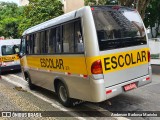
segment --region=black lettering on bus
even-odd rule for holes
[[[46,60],[42,58],[41,60],[40,58],[41,66],[42,67],[46,67],[45,61]]]
[[[59,61],[60,60],[56,59],[56,67],[60,68],[59,67]]]
[[[50,68],[53,68],[53,59],[49,59],[50,63]]]
[[[116,57],[114,55],[111,59],[112,64],[113,62],[112,68],[114,69],[118,68],[117,67]]]
[[[131,55],[132,64],[136,64],[136,62],[134,60],[132,52]]]
[[[141,63],[141,57],[139,52],[137,52],[137,64],[140,60]]]
[[[61,59],[59,59],[59,69],[62,69],[60,68],[64,69],[63,60]]]
[[[104,58],[104,62],[105,70],[110,70],[112,68],[108,68],[107,65],[109,65],[111,63],[106,61],[110,59],[110,57],[106,57],[108,58]]]
[[[131,58],[129,54],[126,54],[125,57],[125,62],[127,66],[130,65],[131,61]]]
[[[121,61],[125,61],[123,60],[124,58],[121,54],[118,58],[118,63],[120,67],[123,67],[124,66],[124,62],[121,64],[120,60]],[[122,58],[122,60],[119,59]]]
[[[53,66],[53,59],[49,59],[50,65],[49,67],[52,68]]]
[[[142,57],[142,62],[143,60],[147,61],[146,54],[146,52],[145,51],[141,51]]]
[[[46,58],[46,66],[48,69],[50,65],[49,60],[49,59]]]

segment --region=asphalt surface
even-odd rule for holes
[[[160,82],[160,66],[154,65],[152,65],[152,70],[153,74],[152,79],[152,83],[137,89],[130,91],[108,100],[100,103],[92,103],[86,102],[78,104],[73,108],[67,109],[69,111],[81,111],[86,110],[91,111],[96,110],[97,112],[106,110],[107,111],[160,111],[160,88],[159,90]],[[15,89],[15,85],[9,84],[5,81],[1,80],[0,83],[0,98],[4,98],[0,100],[0,111],[9,110],[28,111],[26,110],[35,111],[62,111],[48,103],[43,100],[41,100],[33,95],[33,94],[29,92],[28,88],[26,91],[20,90]],[[55,94],[51,92],[41,88],[38,88],[32,92],[39,93],[42,97],[52,101],[61,108],[63,108],[58,101],[58,100]],[[128,119],[135,120],[159,120],[160,118],[156,117],[128,117]],[[13,97],[17,96],[21,98],[14,98],[20,100],[22,101],[17,102],[22,104],[24,99],[25,106],[21,106],[12,100],[9,96]],[[77,116],[82,116],[82,114],[84,114],[84,118],[87,116],[94,116],[92,115],[81,112],[75,112],[76,114],[80,114]],[[17,82],[21,84],[27,88],[27,83],[21,80],[16,79]],[[9,78],[10,79],[15,80],[15,78],[11,75],[5,74],[7,75],[2,75]],[[17,76],[22,77],[21,73],[19,72],[13,72],[15,73],[10,73]],[[106,117],[108,118],[97,118],[100,119],[118,119],[116,118],[112,118]],[[86,119],[97,119],[96,117],[88,118]],[[73,117],[71,119],[76,119],[78,118]],[[71,118],[69,117],[68,117],[64,119],[69,119]],[[58,119],[62,119],[60,118],[55,118]],[[7,89],[6,91],[4,90]],[[7,91],[7,96],[6,94]],[[52,119],[54,118],[49,118]],[[124,118],[119,118],[122,119]]]

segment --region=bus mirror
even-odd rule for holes
[[[24,54],[21,52],[19,52],[18,55],[20,58],[23,57]]]

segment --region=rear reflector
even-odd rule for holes
[[[107,92],[106,90],[106,94],[108,94],[112,93],[112,90],[108,90]]]
[[[3,63],[3,66],[6,66],[6,63]]]
[[[147,81],[150,80],[150,77],[147,77],[146,79]]]
[[[87,78],[89,76],[87,75],[83,75],[84,78]]]

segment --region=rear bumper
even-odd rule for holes
[[[0,71],[3,72],[11,71],[16,70],[20,70],[21,68],[21,66],[19,65],[14,65],[10,66],[0,67]]]
[[[150,75],[146,75],[146,76],[141,77],[127,82],[113,86],[113,87],[106,88],[106,91],[110,91],[111,89],[112,92],[107,94],[106,92],[106,99],[108,99],[116,96],[122,93],[125,93],[124,86],[132,83],[136,83],[137,87],[138,88],[147,84],[151,83],[152,80],[151,79]]]
[[[124,86],[132,83],[136,83],[137,87],[138,88],[147,84],[151,83],[152,81],[152,76],[151,67],[149,67],[149,74],[145,76],[137,78],[138,79],[135,79],[122,83],[109,87],[106,88],[104,85],[104,81],[103,79],[99,80],[91,80],[91,84],[92,88],[91,97],[92,98],[91,102],[101,102],[113,97],[114,97],[120,94],[125,93]],[[107,94],[107,91],[111,91],[109,92]]]

